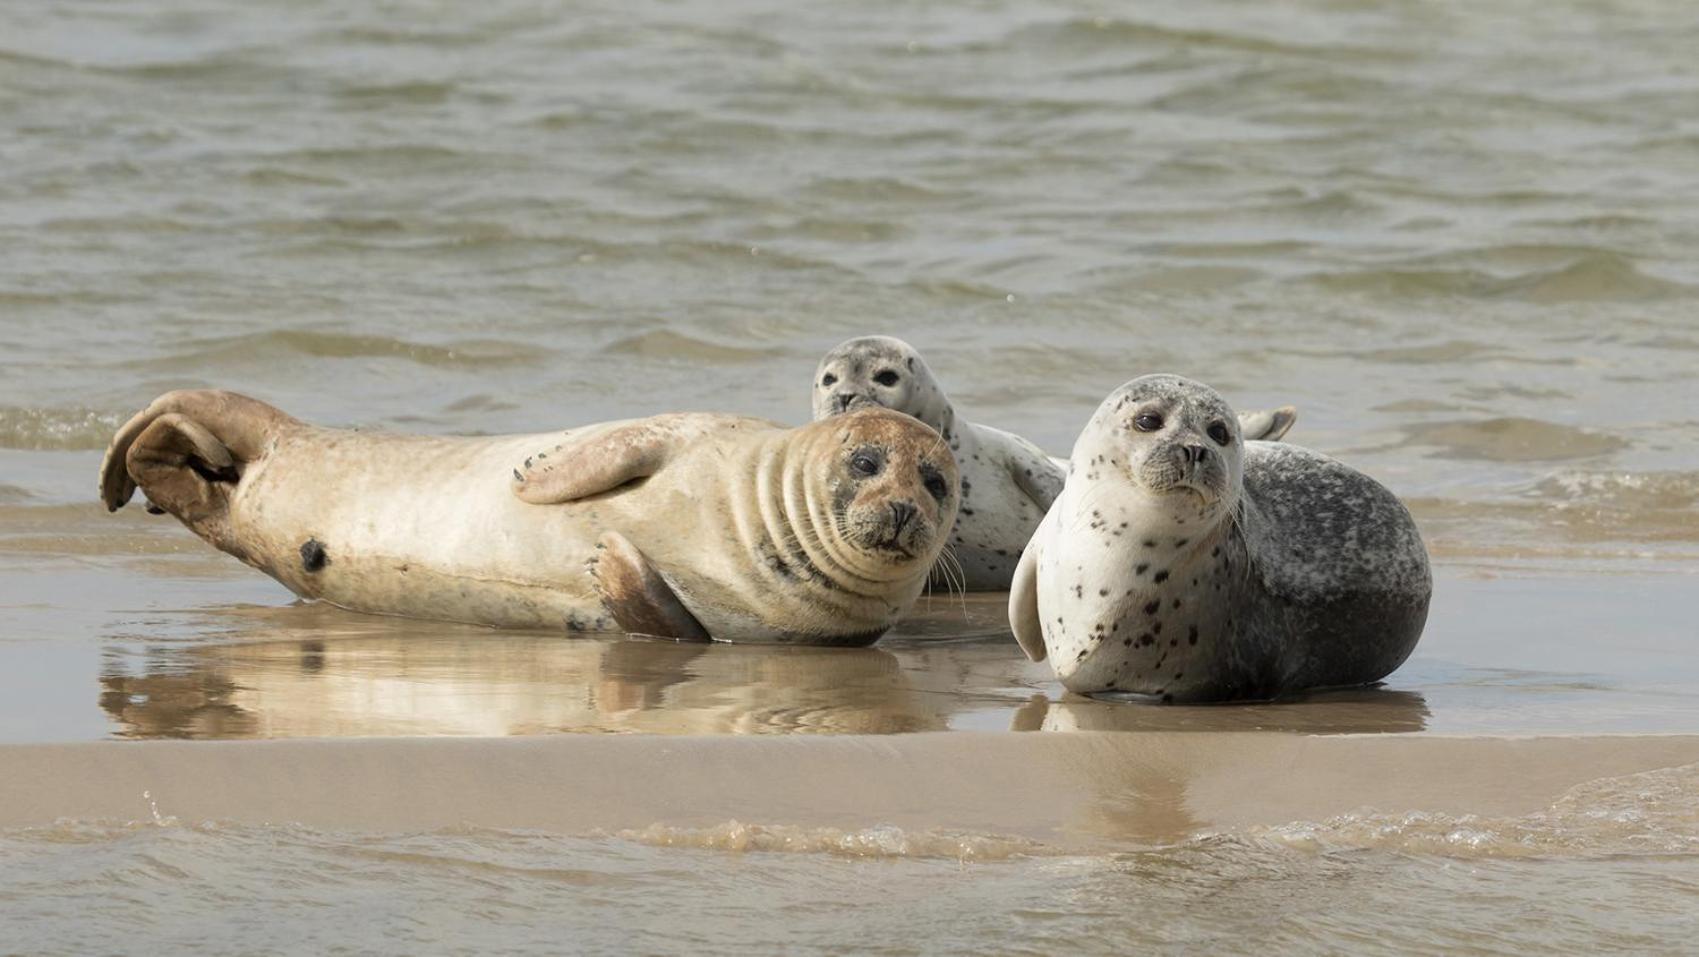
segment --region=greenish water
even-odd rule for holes
[[[1699,730],[1691,606],[1699,550],[1699,6],[1665,2],[1301,3],[617,3],[31,2],[0,0],[0,731],[7,740],[392,734],[1152,729],[1551,734]],[[1020,432],[1061,454],[1102,396],[1132,375],[1162,369],[1210,381],[1242,407],[1300,406],[1292,440],[1348,459],[1410,500],[1435,556],[1440,587],[1428,636],[1382,696],[1224,715],[1113,709],[1071,702],[1001,641],[994,615],[934,627],[827,665],[528,640],[482,655],[466,637],[285,605],[286,594],[162,520],[97,510],[93,471],[112,428],[160,391],[188,385],[239,388],[318,422],[441,432],[533,430],[665,410],[712,408],[802,422],[815,360],[840,338],[883,331],[920,347],[967,418]],[[962,863],[959,845],[878,829],[804,838],[793,855],[715,832],[670,848],[637,836],[454,831],[396,835],[183,823],[74,822],[0,832],[0,941],[25,953],[365,951],[796,952],[1684,952],[1693,946],[1699,886],[1690,770],[1600,785],[1541,815],[1482,824],[1394,809],[1146,848]]]

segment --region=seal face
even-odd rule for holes
[[[1420,636],[1432,588],[1427,555],[1409,512],[1384,486],[1332,459],[1298,447],[1242,439],[1238,416],[1213,389],[1176,376],[1157,375],[1131,381],[1104,400],[1078,439],[1066,487],[1023,554],[1010,599],[1011,624],[1023,649],[1035,660],[1048,657],[1065,687],[1080,693],[1128,691],[1174,700],[1265,698],[1302,689],[1376,682],[1404,661]]]
[[[942,436],[914,418],[876,407],[791,430],[760,420],[713,414],[668,415],[581,427],[553,435],[476,438],[393,435],[312,427],[250,398],[224,392],[192,391],[164,395],[119,429],[102,465],[101,494],[109,509],[119,508],[138,490],[210,543],[272,576],[298,594],[354,610],[519,628],[564,628],[571,632],[627,630],[676,638],[840,644],[869,644],[900,619],[923,589],[959,507],[959,475]]]

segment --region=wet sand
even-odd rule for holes
[[[49,825],[58,820],[113,821],[163,819],[251,824],[296,823],[323,829],[397,832],[462,827],[539,830],[562,834],[711,827],[731,820],[792,827],[857,829],[879,824],[915,831],[946,829],[1030,839],[1057,851],[1177,842],[1209,830],[1321,820],[1356,811],[1513,817],[1545,808],[1579,783],[1699,763],[1699,736],[1582,737],[1529,739],[1353,737],[1323,738],[1287,734],[1139,732],[1071,735],[921,734],[885,738],[565,737],[473,741],[427,740],[54,745],[0,747],[8,778],[0,788],[0,826]]]

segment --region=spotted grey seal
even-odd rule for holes
[[[961,469],[961,504],[945,558],[936,573],[935,581],[975,591],[1008,590],[1020,553],[1064,484],[1067,461],[1053,459],[1024,438],[999,429],[960,420],[923,357],[906,341],[884,335],[849,339],[830,350],[815,369],[812,401],[815,421],[869,406],[881,406],[903,412],[932,426],[948,441]],[[1242,415],[1241,426],[1247,436],[1270,440],[1279,439],[1295,422],[1296,409],[1284,408]]]
[[[102,464],[101,497],[110,510],[122,506],[140,486],[154,508],[174,515],[204,540],[272,576],[299,595],[362,611],[510,627],[636,632],[677,638],[857,645],[871,643],[902,617],[921,592],[958,507],[958,472],[940,436],[911,417],[880,409],[790,430],[763,420],[711,414],[682,414],[587,426],[552,434],[493,437],[436,437],[382,434],[313,427],[257,400],[222,391],[184,391],[165,394],[119,429]]]
[[[1184,702],[1269,697],[1310,688],[1356,685],[1377,681],[1402,663],[1416,644],[1425,622],[1432,587],[1427,554],[1410,514],[1392,493],[1373,480],[1326,456],[1293,445],[1243,441],[1232,409],[1214,390],[1176,375],[1153,375],[1127,382],[1101,404],[1074,446],[1070,479],[1022,556],[1010,596],[1010,621],[1021,648],[1035,661],[1048,657],[1065,688],[1080,693],[1128,691]]]

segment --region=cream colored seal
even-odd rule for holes
[[[1409,512],[1386,487],[1330,458],[1292,445],[1243,440],[1234,412],[1214,389],[1176,376],[1158,375],[1132,380],[1105,399],[1076,441],[1067,485],[1024,552],[1010,593],[1010,621],[1019,644],[1034,661],[1048,658],[1064,687],[1079,693],[1125,691],[1185,701],[1267,698],[1312,688],[1359,685],[1380,680],[1406,659],[1423,631],[1431,590],[1428,556]]]
[[[1002,430],[961,420],[923,357],[905,341],[883,335],[849,339],[828,352],[814,372],[812,412],[816,420],[871,406],[881,406],[909,414],[936,429],[950,445],[960,468],[962,501],[946,554],[935,575],[935,582],[976,591],[1007,591],[1022,550],[1065,482],[1068,461],[1053,459],[1024,438]],[[1249,437],[1277,441],[1295,423],[1296,409],[1284,407],[1240,415],[1242,432]]]
[[[790,430],[762,420],[715,414],[680,414],[587,426],[553,434],[495,437],[425,437],[314,427],[250,398],[225,391],[183,391],[164,395],[118,430],[101,469],[101,498],[114,511],[141,487],[153,510],[171,513],[206,541],[277,579],[297,594],[359,611],[519,628],[636,632],[678,638],[858,645],[871,643],[902,617],[923,589],[957,510],[959,490],[956,464],[938,433],[908,416],[879,409]]]

